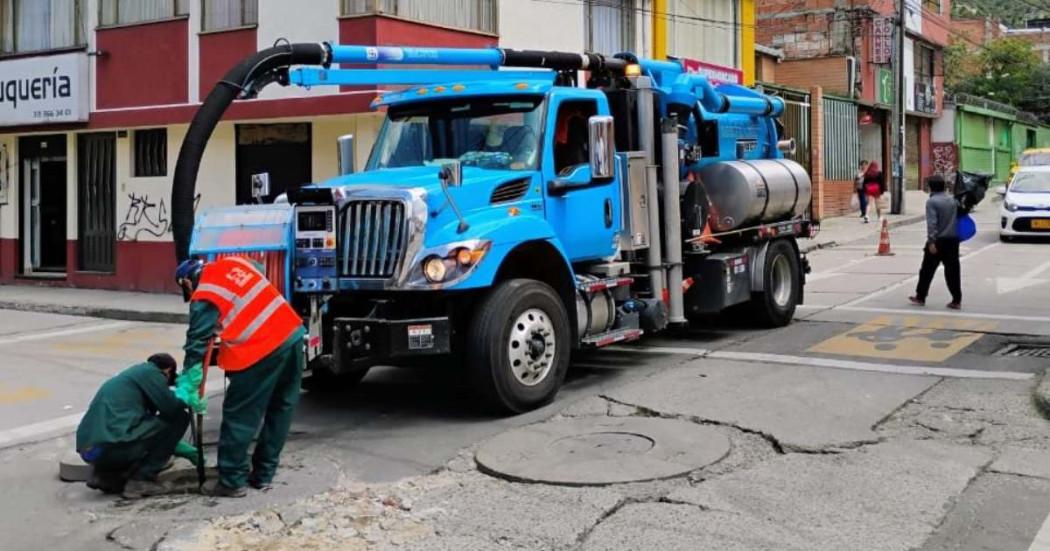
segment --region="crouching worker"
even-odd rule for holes
[[[127,498],[138,498],[165,493],[166,487],[157,481],[157,476],[167,466],[178,446],[180,455],[195,455],[195,448],[180,443],[190,420],[185,404],[176,398],[169,386],[173,384],[177,364],[171,355],[161,353],[150,356],[146,362],[130,367],[104,383],[95,395],[76,432],[76,448],[82,459],[93,467],[93,472],[87,483],[89,487],[109,493],[122,493]]]
[[[193,258],[181,263],[176,272],[176,282],[182,287],[184,299],[190,302],[190,316],[186,339],[183,377],[200,380],[195,371],[200,369],[210,341],[217,335],[221,342],[218,353],[218,366],[224,370],[229,383],[223,403],[218,452],[219,480],[207,483],[203,489],[206,494],[219,497],[244,497],[247,484],[257,489],[267,489],[273,480],[298,401],[304,360],[302,320],[277,289],[268,281],[259,265],[245,258],[228,257],[207,263]],[[249,463],[248,448],[258,431],[258,438]]]

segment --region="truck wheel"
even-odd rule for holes
[[[801,288],[800,268],[797,253],[787,240],[776,240],[771,243],[767,249],[762,277],[764,282],[764,292],[753,293],[750,304],[753,314],[762,325],[772,327],[786,326],[792,321],[799,299]]]
[[[527,279],[515,279],[498,284],[478,305],[467,336],[466,362],[476,390],[494,407],[500,410],[518,413],[530,410],[552,401],[563,382],[568,366],[571,349],[568,317],[564,305],[551,287],[541,282]]]

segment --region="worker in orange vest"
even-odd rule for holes
[[[224,401],[218,451],[219,480],[210,482],[203,490],[206,494],[221,497],[244,497],[247,485],[263,490],[268,489],[274,477],[298,401],[304,361],[302,320],[281,294],[266,278],[260,265],[243,257],[227,257],[207,263],[195,258],[185,261],[176,269],[176,281],[183,291],[184,300],[190,303],[190,317],[185,346],[184,371],[178,384],[184,381],[201,381],[200,370],[210,340],[219,336],[218,366],[224,370],[229,382]],[[250,463],[247,449],[261,425],[261,429]]]

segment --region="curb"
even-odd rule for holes
[[[809,253],[817,250],[834,248],[865,240],[871,236],[868,236],[842,242],[836,241],[819,242],[800,247],[802,253]],[[896,228],[902,226],[914,224],[924,220],[926,214],[921,214],[899,219],[888,223],[888,229]]]
[[[1050,367],[1042,373],[1042,374],[1037,384],[1033,389],[1032,393],[1034,402],[1036,407],[1043,416],[1050,419]]]
[[[143,311],[108,307],[76,306],[30,302],[6,301],[0,301],[0,309],[88,317],[124,321],[183,324],[188,322],[189,317],[188,313],[180,313],[157,311]]]

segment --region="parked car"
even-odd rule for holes
[[[1038,166],[1046,166],[1050,165],[1050,148],[1034,148],[1025,150],[1017,160],[1012,164],[1010,174],[1011,178],[1016,174],[1021,167]]]
[[[1000,237],[1004,242],[1018,236],[1050,236],[1050,165],[1043,166],[1022,166],[1015,175],[1007,188],[1000,186],[996,191],[1004,197],[1000,210],[1001,214],[1001,224]]]

